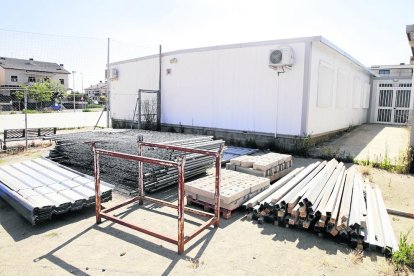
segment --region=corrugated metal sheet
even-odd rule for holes
[[[34,225],[42,221],[50,220],[52,216],[95,205],[94,179],[91,177],[64,167],[58,164],[43,158],[40,158],[32,160],[4,166],[0,166],[0,196],[16,209],[17,211]],[[101,183],[101,199],[104,203],[112,198],[112,191],[110,187]]]
[[[224,151],[222,159],[222,163],[226,163],[231,161],[230,160],[236,157],[244,155],[250,155],[258,151],[258,149],[246,148],[241,147],[227,146]]]

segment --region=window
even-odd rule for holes
[[[60,84],[64,85],[64,79],[59,79],[60,83]]]
[[[379,87],[391,87],[394,85],[391,83],[381,83],[380,82]]]
[[[379,70],[379,74],[382,75],[389,75],[390,74],[390,70],[388,69],[381,69],[383,70]]]
[[[352,100],[352,107],[355,108],[360,108],[362,107],[363,89],[363,85],[361,80],[359,77],[355,76],[354,79],[353,87]]]
[[[34,76],[29,76],[28,78],[28,82],[35,82],[36,80]]]
[[[412,84],[410,83],[401,83],[400,82],[399,87],[412,87]]]
[[[11,82],[17,82],[18,81],[18,77],[16,76],[11,76]]]
[[[332,98],[334,87],[333,88],[334,71],[332,67],[328,64],[322,61],[321,61],[319,65],[318,72],[318,77],[317,100],[317,107],[323,108],[327,108],[331,107],[332,103]]]
[[[338,69],[337,75],[336,94],[336,107],[340,108],[344,108],[348,107],[349,100],[348,89],[348,83],[349,78],[347,72],[341,69]]]

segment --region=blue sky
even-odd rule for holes
[[[411,53],[405,32],[405,25],[414,23],[414,0],[398,0],[394,1],[372,0],[291,1],[195,0],[149,0],[142,1],[120,0],[115,1],[91,0],[51,1],[47,0],[25,1],[16,0],[10,1],[0,0],[0,6],[3,11],[0,21],[0,55],[47,60],[63,63],[68,70],[76,70],[84,75],[84,85],[87,86],[102,79],[106,56],[106,38],[110,37],[113,42],[111,56],[112,61],[156,53],[158,45],[162,44],[165,51],[188,48],[243,42],[316,35],[323,36],[347,52],[367,66],[378,64],[397,64],[401,62],[408,62]],[[2,31],[3,30],[15,30],[27,32],[52,34],[81,37],[92,37],[98,39],[52,36]],[[80,82],[78,73],[75,84],[78,88]]]

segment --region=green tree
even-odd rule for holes
[[[45,81],[37,82],[30,86],[23,84],[20,85],[23,90],[18,90],[18,96],[15,94],[17,98],[24,97],[24,90],[26,89],[28,93],[28,99],[34,100],[36,105],[36,110],[38,107],[38,103],[40,102],[42,109],[44,101],[58,100],[60,101],[63,97],[65,93],[65,89],[63,85],[56,81],[52,80],[52,81],[47,80]]]
[[[19,104],[19,110],[21,110],[21,104],[24,98],[24,89],[21,89],[13,91],[13,94],[15,98],[20,102],[18,102]]]
[[[52,92],[52,96],[51,98],[56,101],[56,100],[61,101],[64,96],[65,96],[65,91],[66,93],[64,86],[57,81],[55,80],[53,80],[48,83],[49,88]]]
[[[33,86],[29,86],[28,93],[28,97],[36,101],[36,110],[38,107],[38,102],[40,102],[41,106],[42,109],[43,107],[43,102],[45,101],[49,101],[52,99],[53,93],[51,89],[48,81],[43,81],[41,82],[37,82],[32,85]]]

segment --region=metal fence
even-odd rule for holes
[[[156,53],[159,46],[139,46],[107,38],[86,37],[33,33],[0,29],[0,98],[0,133],[9,128],[18,129],[43,126],[63,128],[70,127],[95,126],[111,126],[110,119],[110,80],[107,75],[107,65],[112,61],[118,61]],[[43,69],[51,66],[52,70]]]

